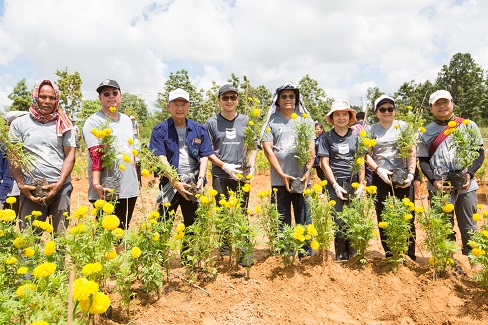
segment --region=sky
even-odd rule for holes
[[[476,0],[467,1],[415,0],[404,1],[378,0],[169,0],[63,0],[0,0],[0,110],[11,103],[7,96],[21,79],[25,78],[30,89],[44,79],[56,80],[55,71],[67,67],[69,73],[80,72],[84,99],[96,99],[96,87],[106,78],[117,80],[123,91],[142,96],[150,108],[171,72],[186,69],[197,88],[209,89],[213,81],[222,86],[233,73],[242,78],[246,74],[253,86],[263,85],[272,91],[285,82],[297,82],[307,74],[316,80],[329,97],[348,100],[355,106],[366,102],[366,92],[369,87],[378,87],[382,92],[393,94],[403,82],[414,80],[418,82],[435,81],[438,72],[457,52],[470,53],[478,64],[488,70],[488,1]]]

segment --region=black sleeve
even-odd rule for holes
[[[484,151],[483,147],[480,147],[479,151],[479,155],[477,159],[475,159],[470,167],[469,167],[467,172],[471,177],[472,178],[474,177],[474,173],[480,168],[483,163],[484,159]]]
[[[420,167],[424,176],[428,179],[431,184],[433,184],[435,180],[434,177],[434,173],[430,165],[428,157],[419,157]]]

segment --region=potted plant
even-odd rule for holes
[[[298,159],[298,164],[299,176],[305,172],[306,164],[311,157],[310,139],[312,139],[314,135],[314,130],[312,125],[307,121],[308,115],[307,113],[302,113],[300,117],[297,113],[292,113],[291,117],[295,123],[294,129],[296,134],[296,151],[297,153],[294,157]],[[301,179],[301,177],[297,177],[291,182],[290,186],[291,192],[296,193],[302,193],[305,188],[305,183]]]

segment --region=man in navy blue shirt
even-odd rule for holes
[[[198,204],[195,200],[190,200],[193,194],[188,191],[191,182],[196,183],[197,188],[203,189],[209,156],[214,153],[206,130],[201,124],[187,118],[190,106],[189,95],[185,90],[179,88],[169,92],[168,107],[171,117],[155,126],[152,132],[149,147],[152,152],[165,164],[171,166],[177,170],[179,180],[162,177],[161,184],[163,191],[163,196],[159,211],[162,215],[167,211],[175,211],[180,206],[186,227],[193,224]],[[163,205],[167,202],[171,203],[169,207]]]

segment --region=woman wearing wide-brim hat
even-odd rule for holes
[[[329,131],[324,133],[317,154],[320,158],[320,164],[328,180],[327,189],[330,195],[330,199],[336,201],[335,211],[340,212],[348,201],[349,195],[347,190],[352,182],[357,182],[362,185],[355,191],[355,195],[361,195],[363,190],[364,170],[364,164],[359,172],[353,172],[353,166],[358,145],[358,135],[356,131],[351,129],[350,126],[356,123],[356,113],[344,99],[333,103],[330,111],[326,116],[327,121],[333,128]],[[338,227],[334,239],[336,255],[336,261],[346,260],[354,254],[354,250],[345,237],[345,226],[342,220],[334,216],[335,221]]]

